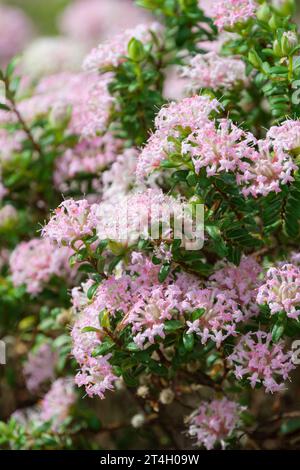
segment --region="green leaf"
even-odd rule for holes
[[[98,284],[96,283],[95,283],[88,289],[87,293],[87,297],[90,301],[92,299],[95,293],[98,288]]]
[[[181,321],[177,320],[167,320],[165,323],[165,331],[168,332],[172,332],[180,329],[183,328],[183,325]]]
[[[183,336],[183,344],[186,350],[190,352],[191,351],[193,350],[194,346],[194,334],[186,334],[186,332]]]
[[[282,423],[280,431],[283,434],[289,434],[299,430],[300,428],[300,418],[294,418],[296,419],[291,419],[286,421]]]
[[[193,311],[192,316],[192,321],[194,321],[198,319],[204,315],[206,311],[206,309],[202,308],[200,308]]]
[[[277,342],[280,340],[284,333],[287,321],[286,320],[286,316],[283,320],[281,319],[278,320],[275,324],[272,329],[272,340],[273,342]]]
[[[132,352],[140,351],[140,349],[135,342],[131,342],[127,344],[126,349]]]
[[[171,269],[171,265],[167,264],[169,265],[163,265],[160,269],[158,276],[158,279],[160,283],[163,283],[165,281],[169,274]]]
[[[5,105],[7,104],[1,103],[0,104],[0,109],[6,111],[10,111],[10,110],[9,106]]]
[[[108,352],[115,347],[115,345],[113,341],[109,338],[106,338],[104,342],[95,348],[92,354],[93,357],[102,356],[106,354]]]

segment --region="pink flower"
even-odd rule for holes
[[[52,385],[50,390],[44,397],[41,403],[41,414],[40,416],[42,421],[45,422],[52,421],[52,428],[54,431],[58,431],[60,427],[69,415],[71,407],[75,403],[76,399],[76,394],[73,385],[73,381],[69,378],[58,378]]]
[[[297,170],[297,167],[290,156],[281,149],[275,147],[273,152],[270,147],[271,143],[267,140],[258,142],[259,151],[254,151],[249,156],[250,161],[244,163],[242,170],[237,176],[237,183],[243,186],[242,191],[244,196],[252,195],[254,197],[261,196],[259,195],[265,196],[274,191],[277,193],[281,191],[281,186],[294,181],[293,172]]]
[[[32,393],[36,393],[40,391],[42,386],[48,382],[54,380],[55,376],[55,366],[57,359],[57,355],[51,348],[49,344],[45,343],[39,347],[37,351],[29,353],[27,361],[24,366],[23,371],[26,381],[26,386],[28,390]]]
[[[200,169],[205,167],[208,176],[212,176],[220,172],[234,172],[239,168],[242,172],[245,167],[244,158],[251,158],[253,154],[253,148],[248,144],[255,141],[254,135],[246,133],[241,129],[236,126],[228,119],[223,119],[219,121],[219,127],[216,129],[214,122],[210,121],[203,125],[200,129],[195,131],[182,142],[182,153],[190,155],[194,164],[196,173],[199,173]]]
[[[108,133],[101,137],[96,137],[89,140],[85,139],[81,140],[74,148],[69,148],[61,157],[56,160],[56,167],[54,175],[54,181],[57,188],[64,192],[71,186],[74,185],[74,179],[81,174],[90,174],[96,177],[112,162],[115,160],[121,143],[113,137],[112,134]]]
[[[188,65],[183,68],[182,75],[190,80],[189,88],[195,91],[205,88],[209,88],[213,90],[225,89],[228,90],[240,85],[247,86],[247,79],[245,71],[245,63],[240,59],[220,56],[215,52],[210,52],[206,54],[199,54],[193,57]]]
[[[132,245],[140,238],[149,239],[158,237],[159,233],[159,224],[161,224],[161,239],[166,240],[172,238],[171,234],[175,232],[174,225],[175,220],[181,221],[185,202],[164,194],[161,189],[141,189],[139,191],[125,195],[118,200],[118,208],[114,199],[100,203],[97,209],[97,217],[103,222],[99,225],[97,234],[100,239],[111,239],[128,245]]]
[[[275,148],[287,152],[300,152],[300,120],[286,120],[279,126],[275,126],[271,127],[267,133],[267,139],[270,139]]]
[[[195,333],[201,338],[201,342],[204,344],[210,339],[216,343],[218,348],[223,341],[231,335],[236,336],[236,328],[238,323],[244,319],[244,314],[237,302],[231,298],[230,292],[226,290],[223,291],[217,288],[210,287],[208,288],[195,290],[188,293],[188,298],[194,306],[194,309],[203,309],[203,313],[199,318],[192,322],[188,320],[186,323],[188,327],[187,334]]]
[[[189,418],[189,427],[188,434],[192,437],[196,437],[196,444],[199,446],[203,446],[208,450],[213,449],[216,444],[220,443],[223,449],[226,447],[226,439],[231,438],[239,423],[239,416],[243,409],[241,406],[236,403],[225,398],[221,400],[214,400],[210,402],[203,402],[200,406]]]
[[[213,17],[215,25],[218,27],[219,31],[221,31],[227,28],[231,28],[239,23],[243,23],[255,16],[255,13],[257,6],[256,2],[253,0],[214,0],[214,4],[213,9],[211,15]]]
[[[74,39],[92,46],[114,35],[127,28],[131,28],[145,19],[146,15],[142,10],[135,7],[130,1],[118,0],[76,0],[69,5],[64,11],[59,21],[59,25],[62,33],[67,35]]]
[[[294,368],[291,359],[291,353],[284,353],[284,341],[278,343],[272,344],[272,334],[261,331],[249,333],[241,337],[233,352],[228,358],[230,364],[234,366],[234,371],[236,378],[240,380],[246,377],[253,389],[258,384],[262,384],[266,389],[267,393],[277,392],[284,389],[284,381],[289,378],[289,374]]]
[[[191,133],[201,128],[208,123],[209,116],[213,111],[217,111],[220,105],[216,99],[211,99],[206,96],[199,96],[197,95],[190,98],[185,98],[178,102],[172,102],[167,106],[163,107],[158,114],[155,120],[156,131],[149,139],[146,145],[143,149],[139,158],[136,171],[138,179],[142,180],[160,166],[161,162],[167,157],[169,151],[173,150],[172,143],[169,142],[168,137],[178,137],[178,128],[188,129]]]
[[[102,196],[104,201],[122,201],[124,197],[130,192],[135,185],[136,181],[135,175],[138,158],[138,151],[134,147],[129,149],[125,149],[121,154],[117,156],[115,160],[110,167],[110,168],[103,172],[102,176],[103,192]]]
[[[217,99],[211,99],[207,96],[194,95],[196,96],[185,98],[178,102],[172,102],[166,106],[162,107],[155,119],[155,128],[160,131],[171,132],[175,131],[177,127],[187,128],[191,130],[191,132],[200,129],[204,122],[205,124],[213,111],[218,112],[220,105]]]
[[[259,289],[257,297],[257,302],[260,304],[268,304],[272,314],[274,314],[282,311],[286,312],[288,317],[297,319],[300,314],[300,270],[299,266],[295,266],[292,264],[285,264],[277,268],[270,268],[266,275],[266,280],[262,286]]]
[[[73,251],[65,247],[60,248],[52,246],[49,240],[37,239],[33,239],[28,242],[21,242],[12,253],[10,257],[10,268],[12,275],[12,279],[15,286],[25,285],[28,293],[35,295],[40,293],[53,276],[73,278],[68,260]]]
[[[39,83],[31,97],[20,100],[17,104],[18,110],[24,120],[28,123],[40,118],[50,117],[55,120],[66,121],[69,132],[89,137],[106,131],[110,113],[114,100],[109,93],[107,88],[111,78],[109,75],[100,77],[96,74],[90,73],[91,74],[81,73],[76,74],[66,73],[60,73],[45,77]],[[13,113],[7,112],[3,114],[0,113],[1,121],[7,123],[16,122],[16,117]]]
[[[47,239],[60,245],[70,245],[73,241],[80,240],[84,237],[91,235],[96,227],[98,221],[96,215],[96,206],[94,205],[90,206],[87,200],[77,200],[69,199],[62,202],[58,208],[54,212],[48,224],[43,228],[42,235]]]
[[[0,4],[0,28],[1,32],[0,39],[0,66],[5,66],[12,57],[22,51],[26,44],[31,38],[33,32],[31,23],[29,19],[21,9]]]
[[[222,268],[216,271],[210,278],[210,282],[216,287],[222,290],[228,291],[231,298],[241,306],[245,315],[245,320],[248,316],[250,317],[259,313],[259,309],[256,302],[257,292],[260,285],[259,276],[262,270],[260,266],[253,257],[243,257],[238,267],[230,263],[225,264]]]
[[[161,27],[157,22],[150,25],[140,24],[132,29],[128,29],[109,40],[103,43],[100,43],[98,47],[93,49],[85,59],[83,65],[84,70],[95,72],[95,71],[109,69],[117,67],[124,61],[127,54],[127,49],[129,41],[134,38],[145,44],[151,40],[151,33],[159,34]]]
[[[89,357],[84,363],[75,378],[75,382],[79,387],[84,386],[87,394],[91,397],[95,395],[99,396],[102,400],[104,397],[104,393],[108,390],[114,390],[114,382],[118,379],[113,373],[112,368],[108,361],[111,355],[105,355],[107,356]]]

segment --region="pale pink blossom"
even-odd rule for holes
[[[31,21],[21,9],[1,4],[0,9],[0,65],[4,67],[12,57],[21,52],[33,35],[33,27]]]
[[[100,77],[96,74],[90,73],[91,74],[81,73],[76,74],[66,73],[61,73],[44,77],[38,84],[32,96],[21,100],[17,102],[17,108],[23,119],[30,124],[35,120],[40,118],[51,117],[51,113],[56,115],[59,108],[60,120],[68,122],[68,131],[85,137],[96,136],[96,134],[106,132],[111,108],[114,102],[108,91],[108,85],[111,79],[109,75]],[[0,116],[3,123],[13,123],[17,121],[15,114],[11,112],[6,112]]]
[[[11,254],[9,262],[12,275],[12,280],[15,286],[25,285],[27,292],[33,295],[38,295],[54,276],[62,278],[73,278],[69,264],[69,258],[73,251],[65,247],[60,248],[52,246],[49,240],[37,239],[33,239],[28,242],[21,242]]]
[[[75,378],[75,382],[79,387],[84,386],[86,391],[87,395],[91,397],[95,395],[99,396],[102,400],[105,396],[104,395],[107,390],[114,390],[114,383],[117,379],[113,372],[112,367],[109,363],[109,358],[112,356],[108,354],[107,356],[89,357],[81,366],[81,370],[77,374]]]
[[[96,178],[111,163],[116,159],[117,153],[120,147],[120,141],[116,140],[110,133],[107,133],[102,136],[96,137],[89,140],[85,139],[81,140],[74,148],[70,148],[60,157],[56,161],[56,166],[54,174],[54,181],[57,188],[62,191],[65,192],[72,183],[74,179],[82,174],[94,175]]]
[[[95,214],[96,207],[94,205],[90,205],[86,199],[80,200],[69,199],[62,202],[58,208],[54,212],[47,225],[42,229],[42,236],[59,245],[70,245],[73,241],[80,240],[86,236],[92,235],[94,230],[96,227],[98,220]]]
[[[282,149],[276,148],[272,151],[270,140],[268,140],[258,142],[258,151],[253,151],[251,155],[249,155],[250,161],[244,163],[242,170],[237,176],[237,183],[242,186],[242,192],[245,197],[251,195],[254,197],[267,195],[271,192],[275,192],[277,193],[281,191],[281,185],[285,185],[295,180],[293,174],[297,169],[297,167],[290,156],[285,152]]]
[[[271,127],[267,133],[267,139],[270,139],[275,148],[281,149],[287,152],[295,152],[299,153],[300,149],[300,120],[286,120],[279,126],[275,126]]]
[[[43,422],[51,421],[52,428],[54,431],[58,431],[63,423],[68,417],[70,415],[71,409],[75,402],[77,397],[75,392],[72,379],[68,377],[57,379],[52,385],[50,390],[44,397],[41,403],[41,410],[40,417]]]
[[[86,52],[85,47],[80,43],[65,37],[52,37],[39,37],[28,46],[24,52],[21,59],[20,66],[22,73],[34,81],[52,74],[64,72],[80,72],[82,61]]]
[[[183,67],[182,72],[182,76],[189,79],[189,88],[194,91],[200,90],[203,88],[208,88],[214,90],[224,89],[227,90],[239,86],[247,86],[248,81],[246,75],[246,69],[245,64],[241,59],[229,57],[223,57],[213,51],[206,54],[199,54],[193,57],[187,66]]]
[[[267,304],[269,307],[272,314],[278,313],[282,311],[286,313],[288,317],[298,319],[300,314],[300,267],[292,264],[284,264],[279,267],[272,267],[267,272],[265,281],[259,289],[257,297],[257,302],[260,304]]]
[[[159,167],[162,161],[167,158],[168,152],[172,150],[172,143],[169,142],[168,137],[179,137],[179,128],[187,129],[192,133],[201,128],[208,123],[210,114],[214,111],[218,111],[220,104],[216,99],[211,99],[206,96],[200,96],[196,95],[190,98],[185,98],[178,102],[171,102],[169,105],[162,107],[155,120],[156,131],[149,139],[145,147],[143,148],[138,161],[136,173],[139,180],[142,180]]]
[[[234,347],[234,351],[228,358],[229,363],[234,366],[234,373],[237,379],[240,380],[246,378],[253,389],[258,384],[262,384],[265,388],[267,393],[271,393],[280,391],[284,389],[284,381],[289,378],[289,374],[294,368],[291,358],[291,353],[284,353],[284,342],[272,343],[272,334],[261,331],[252,333],[248,333],[240,338],[238,344]]]
[[[188,434],[195,439],[198,446],[204,446],[208,451],[214,448],[216,444],[220,444],[223,450],[226,446],[226,440],[231,438],[239,424],[239,417],[243,409],[238,403],[231,401],[226,398],[219,400],[215,399],[210,402],[202,402],[198,409],[193,412],[188,421],[189,425]]]
[[[214,0],[214,4],[211,13],[215,24],[218,28],[221,31],[225,29],[234,27],[236,24],[243,23],[255,16],[255,12],[257,7],[257,3],[253,0]]]
[[[261,266],[258,263],[253,257],[249,256],[250,257],[243,257],[238,267],[230,263],[226,263],[211,276],[209,281],[216,287],[229,292],[231,298],[236,301],[238,305],[242,307],[245,314],[245,318],[257,315],[259,313],[259,309],[256,300],[258,289],[261,283],[259,276],[262,270]]]
[[[242,173],[245,167],[244,158],[252,158],[254,151],[250,144],[255,143],[255,138],[251,133],[247,133],[233,124],[229,119],[223,119],[218,122],[217,129],[214,122],[210,121],[206,123],[200,128],[196,130],[182,142],[182,153],[190,155],[193,161],[196,173],[199,173],[200,169],[204,167],[208,176],[212,176],[220,172],[235,172],[238,168]]]
[[[27,389],[32,393],[36,393],[40,391],[43,385],[47,384],[49,381],[53,381],[55,377],[55,367],[57,359],[57,354],[53,351],[51,347],[48,343],[43,343],[37,350],[33,352],[29,353],[28,358],[23,368],[23,373],[25,377],[26,385]]]
[[[59,26],[62,33],[72,38],[88,45],[93,46],[104,40],[109,38],[125,29],[133,27],[146,19],[146,15],[144,11],[136,7],[131,1],[125,0],[76,0],[66,7],[59,19]]]
[[[145,24],[140,24],[132,29],[128,29],[121,33],[115,36],[110,40],[100,44],[89,53],[85,59],[83,65],[84,70],[89,71],[95,71],[109,69],[117,67],[123,62],[124,62],[127,55],[127,50],[128,44],[133,37],[145,44],[151,40],[151,32],[159,35],[160,27],[157,23],[154,23],[149,25]]]

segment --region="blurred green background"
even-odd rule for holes
[[[0,3],[7,4],[13,6],[13,5],[21,7],[32,18],[36,28],[37,32],[44,35],[52,35],[57,33],[56,24],[56,19],[58,15],[67,4],[72,2],[69,0],[0,0]]]

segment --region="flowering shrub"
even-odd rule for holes
[[[53,449],[102,448],[101,433],[108,433],[110,447],[181,448],[266,448],[272,437],[277,447],[299,448],[299,415],[296,399],[297,354],[293,354],[293,340],[299,339],[300,293],[300,159],[300,113],[294,84],[300,79],[300,42],[294,15],[294,1],[214,0],[140,0],[125,7],[131,23],[110,27],[118,1],[106,2],[101,16],[97,0],[79,0],[68,6],[58,22],[65,37],[35,39],[25,50],[19,61],[14,59],[0,69],[0,79],[3,91],[0,107],[0,334],[8,343],[7,372],[0,387],[23,389],[6,407],[0,423],[0,447],[16,449]],[[0,34],[0,66],[26,45],[29,28],[24,18],[16,17],[24,22],[13,45],[8,25]],[[184,77],[183,97],[173,101],[167,100],[170,67],[176,70],[178,83]],[[188,244],[195,233],[200,245]]]

